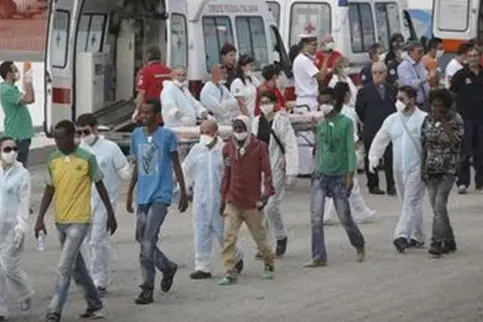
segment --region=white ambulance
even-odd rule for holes
[[[137,72],[143,66],[146,49],[154,45],[159,45],[167,66],[186,65],[191,90],[197,93],[208,78],[211,66],[220,59],[219,52],[225,41],[234,44],[240,54],[247,53],[255,58],[257,71],[277,56],[283,66],[289,66],[288,58],[274,19],[263,1],[254,0],[51,0],[48,28],[47,53],[45,60],[46,93],[45,98],[45,132],[51,134],[52,126],[62,119],[74,119],[82,113],[94,112],[102,124],[108,125],[110,130],[123,132],[121,140],[129,140],[129,118],[134,109],[133,97]]]

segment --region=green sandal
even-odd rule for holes
[[[265,265],[265,268],[262,274],[262,278],[266,280],[273,280],[275,276],[274,272],[274,268],[273,265]]]
[[[226,276],[217,281],[217,284],[220,286],[227,286],[232,285],[237,283],[237,279],[236,277]]]

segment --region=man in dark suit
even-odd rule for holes
[[[363,125],[362,136],[365,152],[369,151],[372,142],[376,134],[380,128],[385,118],[396,111],[395,105],[397,90],[394,86],[386,83],[387,68],[383,62],[377,62],[372,65],[372,83],[367,85],[358,91],[356,103],[356,111]],[[384,155],[384,162],[387,190],[387,194],[392,196],[396,194],[392,168],[393,164],[392,159],[392,145],[389,145]],[[365,171],[368,181],[368,189],[371,194],[380,195],[386,193],[379,188],[379,180],[378,175],[370,172],[368,168],[368,163],[367,154],[364,161],[365,165]]]

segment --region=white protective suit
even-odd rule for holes
[[[195,126],[197,122],[197,118],[202,118],[207,111],[199,101],[194,98],[189,90],[186,86],[180,87],[171,81],[165,81],[163,89],[160,96],[160,99],[162,103],[162,115],[165,127]]]
[[[206,108],[209,112],[211,112],[219,125],[231,125],[233,120],[240,114],[240,108],[237,101],[226,87],[226,86],[214,84],[212,81],[208,81],[203,87],[200,94],[200,101]]]
[[[375,216],[376,211],[368,207],[364,200],[360,191],[360,186],[359,186],[357,177],[355,175],[353,189],[351,190],[351,194],[349,198],[349,202],[352,218],[358,223],[364,223],[373,221]],[[326,201],[325,205],[324,220],[324,224],[334,224],[338,222],[333,202],[328,202]],[[345,115],[351,119],[353,123],[354,129],[357,129],[358,119],[357,115],[354,108],[345,105],[340,112]],[[359,141],[359,137],[356,130],[354,133],[354,142]],[[362,156],[359,154],[356,155],[360,158]],[[331,197],[327,199],[332,200]]]
[[[98,287],[106,288],[109,281],[111,271],[110,264],[110,252],[109,233],[106,228],[107,218],[107,211],[95,187],[93,186],[91,200],[92,215],[91,222],[91,229],[85,241],[87,248],[88,246],[89,269],[95,285]],[[93,145],[89,145],[83,142],[81,146],[95,155],[99,166],[104,175],[103,181],[106,187],[112,205],[115,207],[118,195],[118,178],[126,180],[130,179],[132,172],[132,166],[128,163],[127,159],[117,144],[100,136]]]
[[[393,165],[395,185],[398,196],[402,204],[402,211],[394,235],[394,239],[400,238],[413,239],[423,243],[425,239],[423,229],[422,206],[425,188],[424,184],[421,179],[420,171],[421,161],[421,130],[422,124],[427,114],[417,108],[411,115],[407,116],[399,112],[394,113],[387,117],[374,139],[371,145],[369,153],[369,170],[376,168],[388,144],[392,141],[393,149]],[[403,121],[409,133],[413,139],[408,134],[403,125]]]
[[[224,217],[220,215],[221,201],[221,186],[224,170],[224,165],[222,153],[222,149],[224,144],[221,138],[217,138],[218,141],[213,148],[209,149],[206,145],[199,143],[195,144],[182,163],[182,168],[187,188],[193,188],[193,217],[195,252],[195,271],[201,271],[206,273],[210,273],[212,269],[212,245],[213,235],[217,239],[222,249],[223,248],[224,238]],[[242,253],[238,248],[237,253],[237,262],[242,259]]]
[[[280,209],[280,207],[285,190],[287,177],[296,177],[298,174],[298,148],[296,138],[289,117],[283,112],[276,112],[273,120],[272,129],[273,133],[271,133],[268,147],[271,166],[273,183],[275,190],[275,194],[269,198],[268,202],[264,210],[268,225],[276,241],[282,240],[287,237]],[[257,136],[259,128],[260,115],[254,118],[252,125],[252,133]],[[278,137],[285,151],[284,155],[281,148],[274,137],[274,133]]]
[[[21,266],[20,256],[28,226],[28,221],[31,192],[31,180],[29,172],[19,162],[15,162],[10,169],[4,170],[0,165],[0,276],[0,316],[6,316],[8,312],[5,301],[7,295],[8,285],[15,292],[19,299],[23,301],[32,297],[34,292],[27,275]]]

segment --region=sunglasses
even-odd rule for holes
[[[11,153],[12,151],[16,152],[18,151],[18,147],[6,147],[4,148],[3,148],[2,152],[5,153]]]
[[[77,133],[78,136],[83,136],[81,135],[87,136],[91,134],[92,133],[91,131],[86,129],[87,130],[78,130]]]

